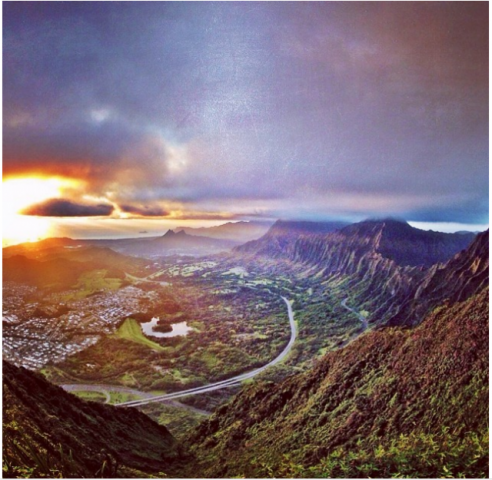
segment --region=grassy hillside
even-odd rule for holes
[[[151,340],[143,335],[140,325],[136,320],[129,318],[124,321],[124,322],[119,328],[116,334],[117,337],[131,341],[137,343],[144,345],[154,350],[159,351],[166,351],[166,348]]]
[[[245,388],[231,403],[220,408],[191,435],[189,442],[198,458],[202,458],[206,476],[221,477],[237,476],[256,477],[272,476],[295,477],[391,477],[395,476],[424,477],[487,477],[488,471],[488,288],[465,302],[437,308],[415,330],[389,329],[365,334],[342,350],[327,354],[311,372],[290,377],[279,384],[264,383]]]
[[[157,424],[135,409],[112,407],[82,400],[49,383],[39,375],[3,361],[3,477],[122,477],[144,477],[161,472],[169,476],[175,476],[182,468],[182,458],[175,440],[166,428]]]
[[[23,256],[14,256],[3,260],[3,281],[13,281],[27,284],[39,287],[38,288],[59,290],[70,287],[75,284],[80,275],[84,272],[94,268],[94,266],[80,263],[63,259],[56,259],[48,261],[40,261],[27,258]]]
[[[73,287],[82,291],[99,285],[88,284],[88,280],[93,279],[95,271],[104,272],[102,278],[113,279],[113,287],[117,289],[125,278],[125,272],[139,276],[149,275],[149,271],[144,268],[149,264],[144,260],[119,254],[107,248],[97,248],[93,247],[70,250],[66,250],[62,247],[56,248],[45,256],[43,250],[37,251],[32,247],[23,255],[8,255],[4,255],[3,264],[3,281],[13,281],[36,286],[43,289],[63,290]],[[30,258],[30,253],[40,258]],[[84,274],[86,278],[79,278]]]

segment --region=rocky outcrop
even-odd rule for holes
[[[445,264],[438,264],[430,268],[419,285],[403,303],[396,314],[389,320],[388,325],[407,325],[412,326],[418,323],[422,317],[434,308],[445,301],[456,302],[465,300],[488,284],[489,254],[488,230],[478,235],[469,248],[457,254]]]
[[[295,242],[302,236],[311,236],[319,234],[325,234],[336,231],[347,225],[345,222],[321,222],[299,221],[288,221],[278,220],[268,231],[265,235],[258,239],[246,243],[233,249],[235,253],[248,256],[264,256],[274,259],[289,259],[294,253]]]
[[[454,234],[422,230],[412,227],[406,222],[390,219],[383,220],[371,220],[349,225],[339,222],[295,222],[277,221],[265,235],[259,239],[235,248],[235,252],[245,254],[287,259],[300,262],[316,264],[331,257],[338,256],[344,251],[349,253],[338,258],[332,258],[332,270],[346,269],[353,259],[369,252],[393,261],[399,266],[414,266],[429,267],[436,263],[446,261],[456,253],[468,246],[474,238],[474,233],[462,233]]]
[[[304,277],[315,275],[325,281],[328,287],[342,284],[357,307],[370,312],[369,320],[371,324],[381,325],[397,314],[402,303],[411,297],[424,279],[428,270],[433,265],[447,260],[466,247],[474,239],[474,234],[452,234],[419,230],[402,221],[389,219],[385,220],[371,220],[341,227],[337,224],[330,224],[332,231],[323,233],[314,228],[310,230],[285,222],[277,222],[263,238],[236,248],[235,252],[251,257],[271,259],[278,263],[277,269],[288,267]]]
[[[368,221],[350,225],[336,232],[327,235],[314,238],[307,236],[299,238],[293,251],[293,260],[313,263],[328,262],[330,271],[339,271],[343,270],[347,273],[353,273],[357,266],[353,264],[355,260],[370,253],[374,258],[382,258],[392,261],[396,265],[402,267],[429,267],[437,263],[446,261],[455,254],[468,246],[474,238],[474,234],[450,234],[439,232],[425,231],[414,228],[404,222],[393,220],[383,220],[381,221]]]

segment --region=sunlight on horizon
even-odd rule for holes
[[[50,237],[52,220],[47,217],[26,216],[19,212],[31,205],[53,198],[59,198],[63,189],[74,186],[77,182],[73,180],[55,177],[17,177],[3,180],[2,185],[2,246],[31,241],[35,241]]]

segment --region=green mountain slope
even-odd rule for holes
[[[393,476],[428,477],[452,476],[485,477],[488,472],[488,287],[467,301],[437,308],[415,330],[391,328],[365,334],[342,350],[327,354],[311,372],[290,377],[279,384],[263,383],[244,389],[231,403],[220,408],[192,434],[189,440],[197,457],[202,459],[206,476],[223,477],[242,475],[249,477],[280,476],[388,477]]]
[[[89,478],[102,476],[107,477],[123,476],[134,477],[146,477],[151,473],[163,472],[168,476],[175,476],[182,468],[183,458],[175,440],[166,428],[157,424],[136,409],[119,408],[83,401],[46,381],[42,376],[12,365],[4,360],[3,365],[3,471],[4,477],[25,476],[38,477],[42,476],[85,477]]]

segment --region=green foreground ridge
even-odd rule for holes
[[[386,329],[364,335],[342,350],[327,354],[312,371],[289,378],[277,385],[258,384],[244,390],[229,404],[219,408],[215,415],[201,424],[189,440],[189,446],[202,462],[206,476],[287,477],[488,477],[488,288],[465,302],[437,309],[415,330]]]
[[[312,371],[289,378],[277,385],[265,382],[248,386],[228,404],[221,407],[195,430],[184,445],[179,446],[166,429],[134,409],[119,409],[80,400],[49,383],[40,376],[4,362],[4,437],[3,472],[5,477],[75,477],[120,476],[233,477],[488,477],[488,288],[465,302],[438,308],[415,330],[387,329],[367,334],[340,351],[327,354]]]
[[[477,236],[468,249],[457,254],[439,270],[432,270],[406,311],[412,313],[425,305],[427,312],[417,326],[368,328],[355,339],[315,360],[311,368],[275,381],[260,379],[243,385],[237,394],[194,427],[180,433],[178,441],[166,428],[135,408],[116,407],[83,400],[50,383],[41,375],[3,361],[3,476],[7,478],[95,478],[99,477],[248,478],[282,477],[311,478],[487,478],[489,473],[488,442],[489,390],[488,386],[489,342],[488,232]],[[117,333],[132,339],[128,344],[146,350],[133,324],[128,321]]]

